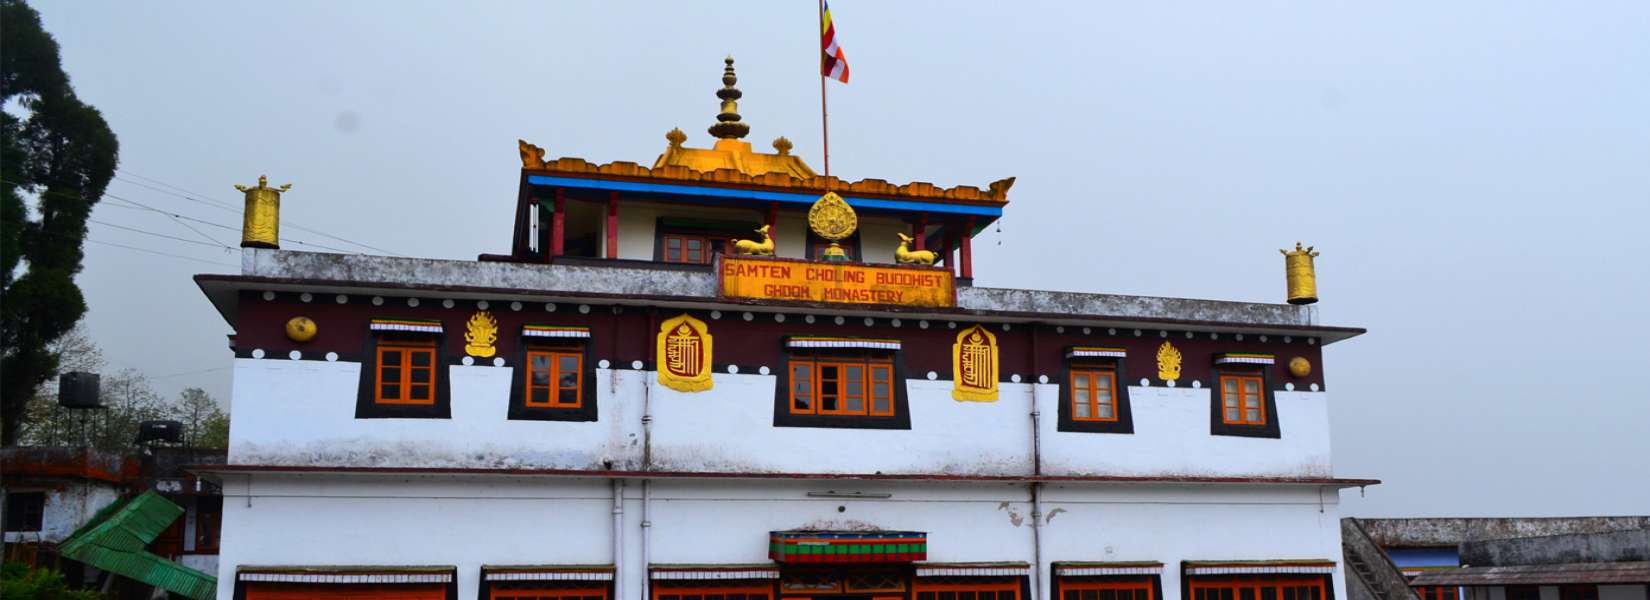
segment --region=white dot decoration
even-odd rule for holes
[[[263,299],[267,301],[271,301],[275,299],[276,295],[273,291],[265,291],[262,295]]]
[[[930,326],[929,321],[925,320],[919,320],[918,325],[920,329],[928,329]]]
[[[1290,383],[1286,383],[1285,386],[1285,390],[1288,391],[1293,391],[1295,386],[1292,382]]]
[[[736,374],[740,371],[737,365],[733,365],[729,364],[727,368],[727,372],[731,374]]]
[[[521,302],[517,301],[512,301],[510,304],[510,309],[513,311],[518,311],[522,310],[523,306]]]
[[[957,327],[957,323],[953,321],[947,322],[948,329],[954,329]]]
[[[1237,341],[1243,341],[1245,336],[1244,335],[1244,334],[1239,333],[1234,336]]]
[[[744,312],[742,316],[743,320],[749,322],[754,320],[754,314],[750,312]]]
[[[419,306],[420,302],[418,298],[409,298],[405,301],[409,307],[415,307]]]
[[[1309,338],[1311,337],[1307,338],[1307,343],[1310,345],[1315,345],[1316,343],[1316,338]]]
[[[614,314],[621,314],[624,309],[622,306],[615,305],[610,307],[610,311]]]
[[[348,295],[340,294],[335,297],[335,302],[338,304],[346,304],[348,301]]]
[[[875,322],[873,318],[868,317],[863,319],[864,325],[868,327],[874,326]]]
[[[1201,389],[1201,380],[1193,380],[1191,383],[1191,387],[1195,389]]]
[[[1134,329],[1133,334],[1134,336],[1139,337],[1143,335],[1143,334],[1142,330],[1138,329]]]
[[[1116,335],[1117,331],[1115,328],[1108,328],[1108,335]]]
[[[490,307],[490,303],[485,300],[481,300],[476,303],[478,309],[485,310]]]
[[[1216,332],[1211,332],[1210,335],[1210,339],[1213,340],[1218,340],[1220,335]]]
[[[586,304],[582,304],[577,308],[581,314],[588,314],[590,311],[590,306]]]
[[[926,375],[927,379],[931,381],[937,380],[938,374],[933,371],[929,371]]]
[[[598,362],[598,368],[604,369],[608,369],[611,365],[610,361],[603,359]]]
[[[1092,329],[1089,327],[1084,327],[1081,332],[1085,335],[1089,335],[1092,333]]]
[[[1062,326],[1057,326],[1056,328],[1056,332],[1061,334],[1065,333],[1065,328]]]
[[[1177,384],[1177,380],[1167,380],[1166,383],[1167,387],[1174,388]]]
[[[710,317],[714,320],[719,320],[723,314],[718,310],[714,310],[710,312]]]
[[[1194,338],[1194,333],[1190,331],[1186,331],[1188,332],[1185,332],[1185,338],[1190,339]]]
[[[455,301],[449,298],[442,301],[442,307],[450,309],[455,306]]]
[[[1284,343],[1292,343],[1293,341],[1292,336],[1285,336],[1283,339]]]
[[[1011,374],[1010,381],[1014,383],[1021,383],[1021,376],[1018,374]]]
[[[289,352],[288,356],[290,360],[300,360],[302,357],[302,352],[295,350]]]
[[[896,319],[891,319],[890,324],[893,327],[897,328],[901,327],[902,323],[901,319],[895,318]]]
[[[1149,379],[1145,378],[1141,378],[1139,383],[1143,387],[1149,387],[1150,383]]]
[[[1313,383],[1309,385],[1309,389],[1314,392],[1319,391],[1319,386],[1317,383]]]
[[[252,358],[257,359],[262,359],[265,355],[264,350],[260,349],[254,349],[251,353]]]
[[[771,371],[770,371],[769,367],[765,366],[761,366],[758,371],[760,375],[769,375]]]
[[[546,312],[555,312],[557,309],[557,305],[554,303],[547,303],[543,306]]]
[[[1044,375],[1040,375],[1039,378],[1039,383],[1046,384],[1050,381],[1049,380],[1048,376]]]
[[[837,325],[843,325],[845,322],[845,318],[841,316],[836,316],[834,319],[834,323]]]
[[[1002,324],[1002,329],[1003,331],[1007,331],[1011,330],[1011,324],[1007,323],[1003,323],[1005,324]]]
[[[1168,336],[1168,331],[1164,330],[1163,330],[1161,331],[1160,332],[1160,338],[1167,338]]]
[[[301,302],[308,303],[313,300],[313,294],[306,292],[300,295]]]
[[[776,313],[774,316],[774,320],[779,323],[785,322],[786,318],[785,314],[780,313]]]
[[[816,320],[815,316],[810,314],[811,315],[805,315],[804,318],[805,323],[809,324],[813,324]]]
[[[325,360],[329,362],[335,362],[338,358],[338,354],[335,352],[328,352],[325,356]]]
[[[380,306],[384,303],[384,299],[380,296],[375,296],[371,298],[371,303],[375,306]]]
[[[642,369],[644,365],[642,361],[636,360],[631,363],[632,368],[638,370]]]
[[[505,364],[505,360],[501,357],[495,357],[492,362],[493,366],[498,367],[503,367]]]
[[[1259,341],[1262,342],[1268,342],[1268,336],[1264,335],[1263,335],[1259,337]]]
[[[466,356],[461,359],[461,363],[465,366],[470,366],[474,364],[474,357]]]

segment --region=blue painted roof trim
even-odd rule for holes
[[[814,195],[753,190],[649,183],[609,180],[560,177],[532,175],[527,178],[530,185],[666,194],[693,197],[753,200],[812,205],[818,198]],[[1003,214],[1001,207],[992,207],[867,198],[844,196],[844,200],[851,206],[856,208],[879,209],[999,217]]]

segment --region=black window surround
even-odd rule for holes
[[[356,419],[394,418],[451,419],[450,367],[459,363],[447,355],[445,333],[429,333],[386,331],[370,331],[365,339],[362,357],[355,415]],[[435,342],[434,381],[435,402],[427,405],[398,405],[380,404],[376,402],[376,386],[378,382],[378,345],[384,341]]]
[[[518,346],[513,363],[517,368],[513,371],[507,420],[592,422],[598,420],[597,390],[595,384],[595,363],[589,338],[525,338]],[[527,407],[526,381],[531,367],[527,359],[527,353],[534,350],[563,351],[576,351],[582,355],[580,374],[580,406],[576,408],[542,407]]]
[[[1065,368],[1059,375],[1058,387],[1059,391],[1057,413],[1057,431],[1068,432],[1134,434],[1126,365],[1127,358],[1099,358],[1073,357],[1066,360]],[[1071,373],[1075,370],[1113,371],[1115,376],[1114,386],[1116,419],[1111,421],[1087,420],[1077,420],[1074,414]]]
[[[898,350],[832,349],[797,349],[785,348],[775,377],[776,383],[773,407],[773,426],[780,427],[909,430],[911,426],[905,370],[902,363],[902,353]],[[861,358],[868,356],[887,356],[891,363],[891,383],[893,398],[893,416],[792,414],[790,406],[791,363],[793,358]]]
[[[1281,432],[1273,388],[1273,380],[1267,369],[1254,365],[1217,365],[1214,369],[1214,381],[1210,396],[1211,435],[1263,438],[1281,438]],[[1262,377],[1263,408],[1265,422],[1260,424],[1234,424],[1225,422],[1223,415],[1224,403],[1224,386],[1221,379],[1226,376]]]

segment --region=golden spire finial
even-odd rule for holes
[[[708,129],[709,133],[719,139],[738,139],[746,136],[750,129],[748,124],[741,122],[741,118],[737,111],[737,100],[742,97],[742,92],[736,88],[737,78],[733,65],[735,60],[730,55],[725,60],[725,67],[722,79],[724,87],[715,94],[722,100],[720,112],[716,117],[718,122]]]

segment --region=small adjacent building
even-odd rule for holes
[[[519,142],[518,195],[410,219],[473,218],[477,209],[505,207],[514,223],[475,261],[297,252],[278,248],[280,186],[248,185],[242,273],[195,277],[234,335],[233,411],[227,464],[201,469],[224,489],[219,599],[338,598],[784,600],[1328,600],[1344,591],[1337,506],[1341,489],[1378,483],[1333,473],[1323,348],[1364,330],[1321,324],[1317,318],[1310,247],[1286,251],[1292,303],[1255,303],[973,286],[972,239],[1005,214],[1012,176],[980,186],[840,179],[816,174],[781,136],[764,152],[748,143],[730,58],[710,147],[693,147],[678,128],[652,165],[549,157],[540,146]]]

